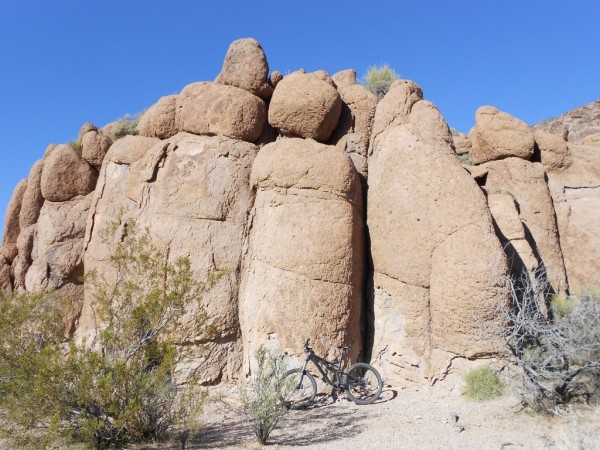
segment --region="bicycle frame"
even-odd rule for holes
[[[345,389],[345,386],[340,381],[340,375],[343,374],[342,368],[343,364],[344,348],[342,348],[338,365],[336,368],[335,364],[324,359],[315,354],[312,350],[307,354],[303,368],[302,373],[306,373],[308,363],[311,362],[315,365],[322,377],[324,382],[338,389]],[[333,372],[333,379],[330,379],[326,372]],[[325,369],[322,368],[321,364],[324,364]]]

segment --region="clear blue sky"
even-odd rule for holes
[[[491,104],[532,124],[600,98],[600,1],[534,0],[341,1],[283,0],[278,1],[106,0],[0,0],[0,226],[13,188],[20,179],[26,177],[33,162],[41,157],[48,143],[64,143],[75,138],[85,120],[101,126],[127,113],[135,113],[152,105],[161,96],[178,92],[189,82],[215,79],[231,40],[252,36],[261,42],[272,69],[285,73],[301,68],[311,71],[323,68],[330,73],[353,67],[361,76],[371,64],[388,63],[404,78],[413,80],[422,87],[426,98],[436,103],[451,127],[467,132],[474,124],[474,112],[480,105]]]

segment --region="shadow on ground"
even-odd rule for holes
[[[363,422],[368,418],[372,419],[383,413],[377,410],[377,404],[388,402],[396,398],[398,392],[386,389],[375,404],[362,406],[352,404],[343,397],[337,398],[326,395],[318,396],[313,406],[305,410],[297,411],[291,411],[282,419],[269,440],[269,444],[305,447],[310,447],[329,442],[353,437],[363,432],[364,428]],[[207,426],[193,441],[193,448],[209,448],[242,447],[255,439],[253,432],[240,411],[236,411],[233,418],[224,419],[221,423],[214,423]]]

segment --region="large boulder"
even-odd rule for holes
[[[360,325],[362,306],[364,267],[363,205],[359,177],[348,156],[338,149],[309,140],[284,138],[262,148],[253,166],[251,184],[258,191],[250,217],[248,248],[244,258],[242,286],[240,290],[240,316],[246,373],[252,369],[251,362],[256,350],[263,344],[276,347],[300,360],[304,340],[311,337],[317,353],[333,357],[336,352],[335,347],[346,343],[351,345],[350,358],[354,361],[361,352],[362,343]]]
[[[234,86],[245,90],[259,97],[265,99],[271,96],[273,92],[273,88],[267,81],[267,77],[269,69],[267,59],[263,50],[258,41],[251,38],[247,38],[233,41],[228,50],[224,61],[222,70],[215,80],[216,83]]]
[[[537,146],[540,152],[540,156],[541,162],[546,171],[550,172],[568,167],[572,163],[567,143],[561,136],[540,130],[534,130],[534,138]]]
[[[39,216],[40,210],[44,202],[41,190],[41,180],[44,163],[44,159],[36,161],[30,170],[26,189],[23,198],[19,216],[19,224],[21,229],[24,229],[36,223]]]
[[[20,219],[19,219],[23,198],[25,194],[27,186],[27,180],[23,179],[16,185],[6,210],[4,223],[4,227],[2,241],[2,251],[3,255],[10,264],[15,257],[17,254],[17,241],[20,231]]]
[[[200,334],[182,344],[193,350],[192,356],[180,369],[202,372],[202,382],[209,384],[230,380],[237,375],[241,362],[237,297],[238,293],[239,273],[247,214],[253,198],[249,182],[251,167],[258,148],[252,144],[220,136],[199,136],[186,133],[180,133],[164,141],[158,141],[145,152],[141,159],[127,164],[122,159],[117,163],[111,149],[100,174],[99,187],[94,195],[85,242],[85,271],[94,269],[110,278],[112,270],[108,260],[114,247],[112,241],[104,241],[102,232],[110,222],[124,223],[131,219],[142,229],[148,229],[154,243],[173,262],[180,257],[189,257],[194,273],[202,281],[208,272],[224,270],[225,274],[213,289],[203,295],[202,300],[208,314],[208,321],[216,328],[218,336],[204,343]],[[77,336],[81,337],[93,332],[94,324],[92,308],[93,289],[87,288]],[[124,195],[131,185],[138,192]],[[140,143],[139,137],[128,144],[134,146]],[[111,239],[120,239],[118,234]]]
[[[41,191],[44,199],[53,202],[58,202],[67,201],[77,196],[83,196],[88,194],[94,190],[98,176],[98,172],[85,160],[79,155],[68,145],[58,145],[46,156],[41,179]]]
[[[106,134],[101,131],[103,130],[95,129],[96,130],[91,130],[84,134],[81,140],[82,156],[88,163],[98,170],[101,168],[105,156],[112,143],[112,139]]]
[[[545,268],[548,280],[554,292],[566,292],[568,287],[563,257],[561,249],[553,202],[546,179],[546,173],[541,163],[536,163],[513,157],[484,164],[488,170],[485,187],[489,194],[502,193],[510,195],[514,198],[519,208],[519,213],[530,245]]]
[[[166,139],[174,135],[178,132],[175,119],[176,115],[176,111],[177,95],[168,95],[160,98],[158,102],[149,108],[141,117],[137,126],[138,133],[142,136],[155,137],[161,139]]]
[[[221,135],[250,142],[256,141],[260,136],[266,123],[267,109],[263,100],[256,96],[240,88],[213,83],[204,83],[200,82],[186,86],[179,95],[176,102],[176,130],[202,135]]]
[[[352,85],[357,84],[357,79],[356,72],[352,69],[348,69],[335,73],[332,77],[332,79],[336,85],[339,90],[342,87],[348,86]]]
[[[600,256],[600,240],[597,233],[600,228],[600,153],[596,147],[573,144],[569,144],[569,151],[572,162],[569,167],[548,173],[549,183],[556,213],[561,247],[571,292],[577,294],[587,287],[600,286],[600,273],[597,269],[598,254]]]
[[[268,118],[270,124],[284,132],[296,136],[314,139],[318,141],[327,141],[330,137],[338,122],[342,107],[341,98],[333,82],[321,73],[310,73],[296,72],[287,76],[277,84],[269,107]]]
[[[471,159],[474,164],[479,164],[489,161],[497,160],[509,157],[517,157],[529,160],[534,154],[534,143],[533,132],[526,123],[492,106],[482,106],[475,113],[476,124],[470,135],[472,144]]]
[[[373,321],[374,333],[372,359],[390,381],[401,384],[437,380],[445,377],[457,358],[476,358],[494,353],[493,335],[485,332],[496,323],[498,306],[507,301],[507,292],[500,279],[507,270],[503,251],[493,229],[492,221],[483,192],[457,161],[449,129],[434,104],[420,99],[422,91],[413,83],[402,80],[395,83],[377,107],[369,164],[368,222],[374,271]]]

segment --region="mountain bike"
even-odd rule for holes
[[[304,348],[307,355],[303,367],[290,370],[283,375],[283,382],[291,387],[283,400],[290,409],[302,409],[311,405],[315,399],[317,388],[315,377],[307,369],[308,362],[313,362],[325,383],[336,389],[345,391],[347,398],[357,404],[363,405],[372,403],[378,399],[383,387],[381,376],[374,367],[366,363],[357,363],[349,367],[347,371],[343,370],[344,353],[349,349],[349,344],[337,347],[341,352],[339,359],[328,361],[316,355],[310,345],[310,339],[306,340]]]

